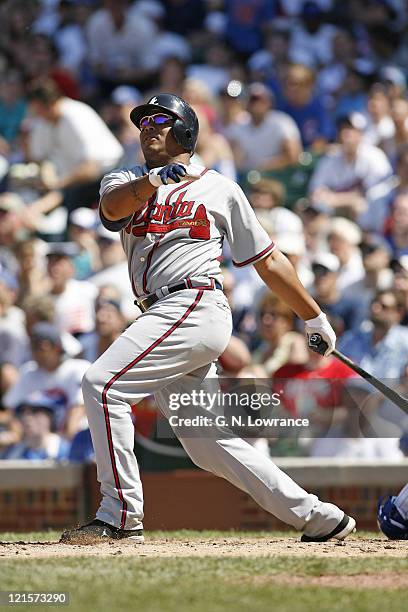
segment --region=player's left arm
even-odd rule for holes
[[[276,248],[269,256],[258,261],[254,265],[256,270],[269,289],[288,305],[304,322],[309,341],[309,347],[319,353],[327,355],[335,349],[336,335],[325,315],[312,297],[302,285],[293,266],[289,260]],[[321,335],[322,343],[311,342],[311,337],[316,334]]]

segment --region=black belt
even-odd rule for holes
[[[194,286],[194,283],[189,279],[184,280],[179,283],[162,288],[144,298],[134,302],[143,312],[147,311],[153,304],[167,295],[170,294],[187,289],[204,290],[213,290],[215,289],[222,290],[222,286],[220,282],[215,279],[210,278],[211,284],[207,286],[199,285]],[[160,295],[156,294],[160,291]]]

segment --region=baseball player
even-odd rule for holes
[[[397,496],[390,496],[385,499],[381,499],[378,504],[377,517],[378,524],[383,533],[390,539],[395,540],[408,540],[408,483],[402,489]]]
[[[141,147],[146,161],[145,165],[115,170],[103,178],[100,191],[100,217],[107,230],[120,231],[123,246],[128,258],[130,282],[142,314],[91,366],[84,377],[82,388],[95,451],[98,479],[101,484],[102,500],[95,519],[88,524],[63,534],[62,542],[76,543],[82,539],[129,538],[136,542],[143,542],[143,492],[136,459],[133,452],[134,434],[130,406],[153,393],[159,409],[170,418],[169,395],[206,387],[216,376],[215,361],[227,346],[232,330],[230,309],[223,293],[219,261],[223,240],[227,238],[235,266],[253,265],[267,286],[290,306],[305,323],[310,345],[319,338],[313,349],[328,355],[335,347],[335,333],[317,304],[302,286],[292,266],[275,246],[260,225],[242,190],[236,183],[215,171],[189,163],[198,135],[198,120],[192,108],[178,96],[162,93],[132,110],[130,118],[140,132]],[[302,541],[325,541],[331,538],[343,539],[355,530],[355,520],[333,504],[323,502],[303,489],[246,441],[216,427],[202,427],[187,436],[174,429],[187,453],[198,466],[228,480],[255,500],[263,508],[303,533]]]

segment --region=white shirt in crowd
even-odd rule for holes
[[[238,145],[243,154],[242,168],[245,170],[255,169],[259,167],[265,162],[282,154],[283,143],[288,140],[298,140],[300,143],[300,134],[295,122],[290,116],[282,112],[273,110],[268,112],[264,120],[259,125],[254,125],[249,114],[246,118],[245,121],[233,124],[226,129],[226,134],[227,138]]]
[[[384,116],[378,123],[374,123],[369,116],[367,127],[364,132],[364,142],[373,146],[388,145],[390,141],[394,138],[395,132],[395,124],[390,116]]]
[[[338,273],[337,282],[337,286],[340,292],[342,293],[352,285],[361,281],[365,276],[365,270],[360,252],[356,249],[352,254],[350,258],[346,264],[342,265]]]
[[[65,291],[59,295],[49,294],[55,304],[55,324],[61,332],[67,332],[72,334],[81,333],[85,333],[93,331],[95,322],[95,301],[98,293],[95,285],[90,282],[72,279],[67,282]]]
[[[54,124],[40,118],[33,119],[29,139],[29,152],[32,159],[40,161],[49,160],[54,164],[58,177],[62,179],[68,176],[84,161],[94,161],[100,164],[100,175],[118,165],[123,153],[122,146],[93,108],[82,102],[64,97],[61,101],[61,118]]]
[[[346,158],[340,146],[335,146],[325,155],[321,159],[318,163],[310,183],[309,190],[312,192],[319,187],[325,186],[334,191],[349,191],[361,188],[363,192],[377,184],[392,174],[392,168],[386,156],[382,150],[374,146],[362,142],[358,148],[356,156],[354,160],[350,161]]]
[[[83,398],[81,388],[82,379],[86,371],[90,365],[88,361],[81,359],[67,359],[62,361],[55,371],[51,372],[46,371],[39,367],[35,361],[28,362],[21,367],[20,374],[20,378],[9,390],[3,397],[3,403],[6,408],[11,409],[16,409],[32,392],[37,391],[43,392],[54,399],[59,408],[57,416],[57,421],[61,425],[68,410],[72,407],[78,405],[83,405]]]
[[[92,283],[98,290],[105,285],[114,285],[120,293],[121,303],[121,311],[127,320],[131,321],[135,319],[140,315],[140,311],[137,306],[134,305],[135,296],[134,296],[129,278],[128,264],[126,260],[112,266],[107,267],[88,278],[88,282]]]
[[[333,25],[327,24],[321,25],[317,32],[311,33],[300,24],[294,28],[291,38],[289,53],[292,61],[301,62],[312,66],[328,64],[332,59],[332,42],[337,30]]]
[[[150,47],[154,47],[157,30],[152,21],[144,16],[140,11],[134,11],[130,6],[126,13],[123,27],[117,31],[110,12],[104,9],[98,10],[90,17],[86,27],[86,33],[89,46],[89,59],[93,65],[102,65],[107,71],[107,78],[109,75],[109,71],[145,67],[145,62],[149,62]]]

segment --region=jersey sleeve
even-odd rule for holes
[[[229,198],[228,212],[224,221],[224,227],[230,248],[234,265],[240,267],[255,263],[268,255],[275,249],[275,245],[266,232],[259,223],[254,211],[240,187],[235,183]]]
[[[102,179],[99,192],[100,202],[105,194],[109,193],[112,190],[132,180],[129,172],[125,169],[118,169],[106,174]],[[129,221],[132,215],[123,218],[118,220],[109,220],[104,216],[100,204],[99,207],[99,216],[104,227],[110,231],[117,232],[124,228]]]

